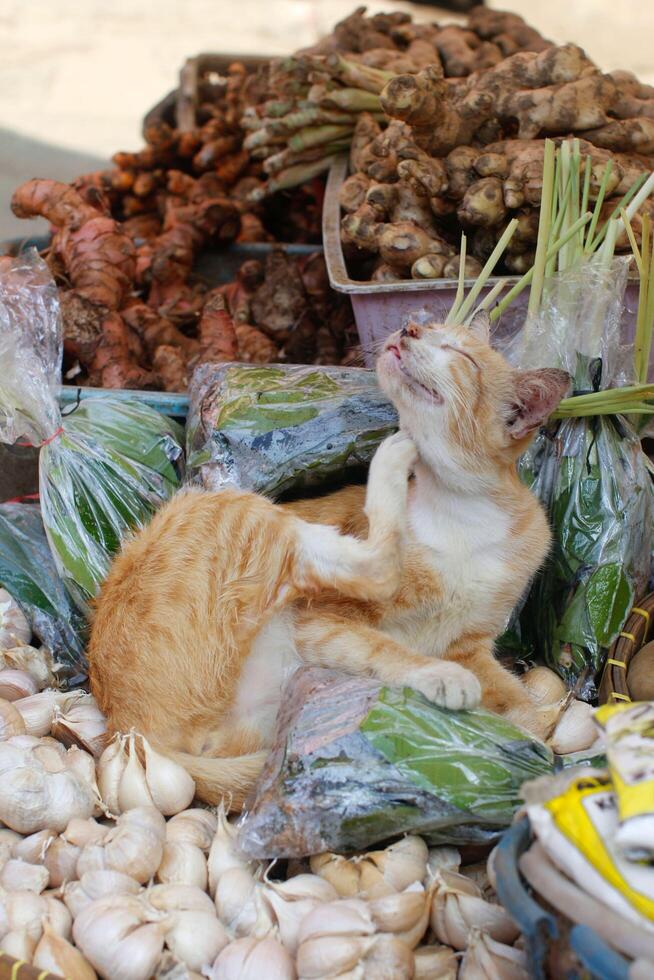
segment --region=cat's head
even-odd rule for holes
[[[525,449],[534,433],[555,409],[570,387],[570,379],[566,372],[554,369],[517,371],[489,345],[489,317],[483,313],[476,316],[470,326],[448,326],[434,322],[412,321],[389,338],[378,361],[377,371],[381,387],[398,409],[402,428],[411,435],[424,461],[439,469],[448,464],[475,473],[512,463]]]

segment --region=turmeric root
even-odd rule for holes
[[[306,296],[300,273],[290,257],[281,249],[274,249],[266,258],[264,280],[254,293],[251,302],[252,315],[257,326],[278,342],[286,340],[306,310]]]
[[[238,343],[234,323],[226,308],[224,298],[219,289],[208,292],[199,323],[198,332],[201,352],[200,357],[201,362],[214,362],[235,361],[238,357]]]
[[[238,360],[248,363],[273,363],[279,359],[279,352],[275,343],[259,329],[247,323],[235,323],[235,329],[238,345]]]
[[[194,338],[186,336],[170,321],[163,317],[156,311],[141,301],[134,301],[121,311],[122,318],[127,324],[143,341],[146,350],[153,359],[158,346],[176,347],[180,349],[186,358],[199,352],[199,342]]]
[[[140,367],[134,357],[134,342],[128,327],[118,313],[113,311],[107,313],[102,322],[100,335],[97,347],[90,361],[87,365],[89,376],[89,384],[96,387],[144,390],[160,387],[156,375]]]
[[[153,357],[153,367],[163,386],[164,390],[174,392],[183,392],[187,390],[189,379],[189,372],[186,358],[183,351],[179,347],[162,344],[155,349]]]

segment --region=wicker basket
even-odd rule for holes
[[[629,663],[638,651],[651,639],[654,632],[654,593],[650,593],[634,606],[618,638],[610,649],[603,673],[599,691],[600,704],[616,702],[628,702],[632,700],[630,694],[627,681]]]
[[[4,954],[0,951],[0,980],[62,980],[59,976],[46,971],[40,970],[26,963],[20,962],[9,956]]]

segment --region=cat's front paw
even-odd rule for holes
[[[418,459],[418,452],[412,439],[404,431],[398,431],[383,441],[378,448],[373,458],[371,468],[382,472],[391,478],[407,479]]]
[[[481,700],[481,686],[475,675],[465,668],[450,662],[437,661],[420,669],[410,680],[410,684],[432,702],[442,707],[453,710],[477,708]]]

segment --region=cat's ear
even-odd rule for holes
[[[489,315],[486,310],[481,310],[475,314],[470,322],[469,329],[474,336],[479,340],[488,343],[490,338],[490,331],[491,325]]]
[[[516,371],[514,375],[515,387],[508,424],[508,430],[513,439],[518,440],[523,438],[530,432],[537,428],[554,412],[562,398],[566,395],[570,388],[571,380],[570,376],[566,371],[555,369],[540,369],[538,370]]]

